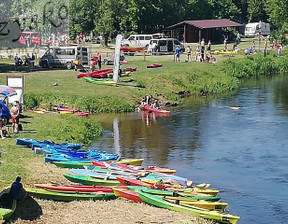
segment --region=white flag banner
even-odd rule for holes
[[[117,35],[116,40],[114,56],[114,60],[113,75],[113,81],[118,82],[118,78],[120,63],[120,54],[121,42],[123,38],[123,36],[121,35]]]

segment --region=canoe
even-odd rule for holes
[[[9,191],[10,189],[8,188],[6,189],[4,189],[0,194],[0,222],[1,224],[3,220],[8,220],[14,212],[16,208],[17,204],[17,202],[11,195],[10,197]]]
[[[88,176],[76,175],[65,174],[64,177],[70,181],[76,183],[80,183],[84,185],[101,186],[116,186],[121,185],[119,181],[117,180],[108,180],[100,179]]]
[[[128,200],[134,201],[135,202],[144,203],[144,202],[139,196],[137,192],[126,189],[122,189],[115,187],[117,188],[113,188],[113,189],[115,196],[124,198]]]
[[[151,112],[158,113],[169,114],[170,112],[170,111],[159,109],[155,109],[150,107],[146,104],[144,104],[143,108],[148,111]]]
[[[84,166],[89,166],[93,165],[93,163],[92,161],[86,162],[68,161],[64,161],[66,162],[52,162],[57,166],[63,168],[84,168]],[[118,160],[106,161],[107,163],[111,163],[111,162],[115,163],[124,164],[137,165],[141,165],[143,163],[144,159],[121,159],[123,160]]]
[[[155,63],[153,64],[147,65],[147,68],[158,68],[163,66],[163,64],[159,64]]]
[[[138,194],[141,199],[147,203],[154,206],[164,208],[175,211],[182,212],[190,214],[204,218],[212,220],[223,223],[231,224],[235,224],[239,221],[240,217],[239,216],[235,216],[228,214],[221,213],[217,211],[210,211],[206,209],[198,208],[193,206],[189,206],[179,205],[168,201],[160,197],[155,195],[149,194],[139,191]]]
[[[105,200],[114,199],[116,198],[114,194],[115,193],[105,193],[101,192],[89,193],[66,193],[60,192],[50,191],[43,189],[29,188],[25,188],[29,195],[42,199],[47,199],[57,201],[64,201],[68,202],[76,200]]]
[[[112,86],[116,86],[117,84],[118,83],[113,81],[107,80],[93,80],[92,78],[88,77],[84,77],[84,78],[87,82],[99,85]]]
[[[75,192],[73,193],[82,192],[89,193],[94,192],[98,192],[113,193],[113,191],[112,187],[115,187],[113,186],[93,186],[75,185],[66,185],[48,184],[34,184],[34,187],[52,191],[63,192]]]

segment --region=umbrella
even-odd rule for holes
[[[0,95],[5,96],[5,97],[17,95],[17,92],[12,88],[6,85],[0,85]]]

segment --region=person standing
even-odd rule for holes
[[[227,38],[225,36],[224,41],[224,51],[225,51],[229,50],[227,48]]]
[[[10,111],[11,115],[12,128],[13,132],[14,133],[18,133],[19,131],[19,123],[20,111],[18,105],[19,104],[15,101],[13,104],[13,105]]]
[[[13,198],[20,201],[21,200],[23,201],[27,197],[27,193],[23,187],[23,186],[21,182],[21,178],[22,177],[18,176],[15,181],[15,182],[12,183],[9,193]]]
[[[212,45],[210,40],[209,39],[207,46],[207,50],[210,51],[211,51],[211,45]]]
[[[175,50],[175,62],[180,62],[180,48],[177,46]]]
[[[188,46],[186,50],[187,50],[187,58],[188,62],[191,61],[192,61],[191,55],[192,51],[190,46]]]
[[[102,61],[100,52],[98,52],[97,57],[97,63],[100,71],[101,67],[101,59]]]

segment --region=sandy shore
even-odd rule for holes
[[[136,224],[134,223],[143,224],[164,224],[169,223],[178,224],[208,224],[209,222],[184,213],[175,212],[138,203],[130,202],[120,198],[109,201],[76,201],[67,203],[36,199],[29,197],[24,201],[19,203],[17,209],[12,218],[11,223],[15,223],[20,224],[24,223],[35,224],[77,224],[88,224],[92,223],[99,224]]]

